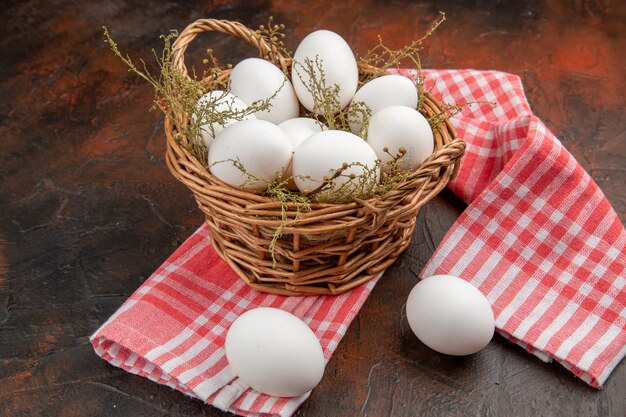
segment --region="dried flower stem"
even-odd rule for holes
[[[152,85],[155,91],[154,107],[160,109],[176,128],[175,139],[199,161],[206,161],[206,150],[199,136],[204,126],[209,125],[210,130],[214,124],[224,126],[230,119],[240,120],[252,113],[268,109],[279,90],[270,98],[256,102],[243,111],[232,106],[219,107],[220,96],[199,106],[198,101],[205,92],[219,90],[228,91],[227,78],[223,77],[224,70],[233,67],[229,64],[221,68],[211,49],[202,63],[210,67],[198,78],[193,69],[190,77],[172,66],[172,42],[179,34],[175,31],[161,37],[164,41],[164,49],[159,57],[153,49],[160,71],[159,77],[151,75],[143,59],[137,67],[128,55],[123,55],[104,27],[105,42],[109,44],[113,52],[135,73]],[[360,199],[381,197],[407,178],[412,172],[402,168],[401,161],[407,151],[400,148],[396,154],[386,151],[392,157],[379,179],[381,160],[373,168],[358,162],[344,163],[321,181],[321,185],[310,192],[298,193],[287,190],[288,180],[277,179],[269,185],[264,195],[280,203],[281,209],[280,224],[273,237],[269,249],[275,265],[275,245],[282,236],[284,228],[297,221],[297,215],[293,218],[288,217],[288,208],[295,205],[298,210],[309,210],[312,202],[344,203]],[[360,135],[364,140],[372,111],[364,102],[353,103],[342,110],[340,105],[338,84],[328,85],[321,61],[317,58],[292,63],[295,73],[302,79],[307,79],[305,86],[312,95],[316,112],[306,114],[333,129],[350,131],[350,122],[361,125]],[[419,94],[419,102],[423,103],[424,85],[419,54],[423,47],[423,43],[445,20],[445,14],[441,13],[424,36],[399,50],[393,50],[385,46],[379,36],[379,43],[358,61],[361,68],[360,85],[387,72],[390,68],[400,68],[406,61],[415,71],[414,81]],[[274,23],[271,16],[266,26],[262,24],[256,32],[257,37],[270,46],[269,59],[277,63],[279,54],[288,59],[292,55],[284,46],[284,25]],[[473,103],[459,104],[446,104],[441,112],[429,118],[429,123],[434,130],[464,107]],[[230,162],[245,174],[244,188],[261,180],[249,173],[239,159],[229,159],[218,163]],[[345,174],[351,166],[361,167],[362,175]],[[339,184],[338,178],[348,178]]]

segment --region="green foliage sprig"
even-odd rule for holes
[[[371,114],[371,110],[365,103],[361,101],[353,103],[346,107],[342,108],[339,97],[340,91],[340,86],[336,84],[329,85],[321,60],[317,55],[314,60],[307,57],[303,62],[293,61],[293,67],[294,71],[312,97],[313,101],[313,112],[308,112],[306,116],[318,120],[318,122],[325,125],[332,130],[339,130],[350,131],[350,123],[353,122],[359,123],[362,127],[359,136],[365,139],[365,131]]]
[[[147,81],[154,89],[155,93],[154,106],[163,112],[177,129],[175,139],[184,143],[188,150],[196,157],[202,154],[204,147],[201,141],[197,139],[199,135],[199,123],[187,123],[190,119],[188,110],[195,107],[202,94],[202,90],[197,82],[186,75],[172,69],[172,52],[171,47],[173,39],[178,36],[178,32],[173,31],[166,35],[160,35],[164,43],[164,49],[159,57],[153,48],[152,52],[157,62],[160,72],[158,76],[152,74],[143,59],[140,60],[140,66],[136,65],[128,55],[122,54],[116,42],[111,38],[108,29],[104,27],[105,42],[109,44],[113,52],[128,66],[129,70]]]
[[[175,31],[162,36],[164,47],[160,56],[152,49],[159,68],[158,76],[153,75],[142,59],[137,66],[128,55],[123,55],[107,31],[104,27],[105,42],[109,44],[113,52],[128,66],[129,70],[147,81],[155,90],[154,108],[160,109],[175,127],[175,140],[208,168],[206,149],[201,139],[202,129],[206,129],[214,137],[213,125],[224,125],[233,120],[241,120],[256,112],[269,109],[280,89],[270,98],[253,103],[244,110],[223,103],[228,91],[228,77],[224,77],[224,71],[232,68],[231,63],[221,67],[211,49],[207,49],[207,57],[202,61],[207,67],[199,78],[193,69],[190,75],[180,72],[173,64],[172,42],[179,34]],[[397,150],[384,150],[392,157],[383,168],[379,160],[373,168],[358,162],[347,161],[332,171],[332,174],[316,181],[320,184],[316,189],[302,193],[290,191],[287,186],[291,179],[275,179],[263,194],[281,205],[280,224],[274,234],[269,249],[275,264],[275,247],[285,228],[297,221],[298,216],[288,215],[295,206],[297,214],[302,210],[309,210],[312,203],[345,203],[360,199],[381,198],[411,175],[411,171],[402,168],[401,160],[407,151],[401,148]],[[350,131],[350,122],[362,125],[359,134],[364,140],[372,110],[361,101],[342,109],[339,103],[339,86],[328,84],[321,62],[317,59],[292,63],[295,73],[303,80],[306,88],[312,94],[316,112],[304,114],[315,119],[332,129]],[[423,43],[445,20],[445,14],[441,13],[423,37],[398,50],[387,48],[379,36],[379,43],[357,61],[361,68],[359,86],[384,74],[390,69],[408,65],[415,70],[414,82],[418,91],[419,104],[423,102],[424,84],[419,53],[423,48]],[[268,58],[277,63],[279,54],[288,59],[292,56],[284,45],[285,25],[275,24],[270,16],[267,25],[261,25],[255,35],[270,47]],[[467,105],[446,104],[440,113],[429,118],[429,123],[434,130]],[[231,163],[245,174],[244,188],[260,180],[249,173],[239,159],[218,162]],[[198,105],[199,100],[206,92],[220,90],[224,92]],[[347,174],[348,169],[354,166],[361,167],[362,175]]]
[[[270,109],[273,101],[283,87],[284,82],[274,94],[266,99],[258,100],[243,109],[235,106],[234,101],[229,99],[227,81],[219,76],[225,68],[220,68],[210,49],[207,50],[208,57],[204,61],[211,66],[199,78],[193,69],[190,76],[173,67],[172,43],[178,36],[178,32],[174,31],[162,36],[164,47],[160,57],[153,48],[152,53],[156,60],[159,71],[158,77],[152,74],[142,58],[137,66],[128,55],[122,54],[116,42],[111,38],[108,29],[104,27],[104,37],[114,53],[128,66],[129,70],[144,79],[153,87],[155,92],[154,107],[163,112],[176,128],[175,140],[206,166],[207,162],[207,150],[201,139],[201,133],[204,129],[214,136],[214,126],[219,125],[223,127],[235,120],[244,120],[254,113]],[[200,98],[208,91],[223,91],[200,103]]]
[[[446,19],[444,12],[439,12],[439,16],[432,24],[428,31],[420,38],[401,48],[396,50],[388,48],[383,42],[382,38],[379,35],[379,43],[358,60],[360,66],[368,68],[370,71],[364,72],[360,80],[360,84],[364,84],[371,80],[384,74],[389,70],[393,68],[398,69],[404,66],[412,68],[416,73],[414,81],[418,90],[418,103],[423,103],[423,91],[424,79],[421,66],[420,53],[424,48],[423,44],[436,30]]]
[[[280,53],[283,57],[288,59],[291,58],[291,52],[286,47],[284,43],[286,36],[284,32],[285,28],[285,24],[275,24],[273,16],[268,17],[267,25],[260,25],[256,32],[255,32],[259,39],[265,41],[265,43],[269,45],[270,49],[269,55],[269,59],[275,62],[278,62],[278,58],[277,53]]]

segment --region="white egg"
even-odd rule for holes
[[[386,75],[374,79],[366,83],[357,91],[352,100],[352,105],[358,108],[364,105],[371,111],[370,115],[373,115],[380,110],[389,106],[400,105],[416,109],[418,102],[418,93],[414,82],[405,76],[397,75]],[[348,122],[353,133],[358,134],[362,128],[363,118],[361,113],[356,113],[355,118]]]
[[[399,166],[404,169],[415,169],[429,156],[434,152],[434,139],[432,130],[426,118],[418,111],[412,108],[404,106],[391,106],[382,109],[371,117],[367,133],[367,141],[377,154],[382,163],[381,168],[385,171],[388,166],[387,162],[392,158],[384,149],[388,147],[388,152],[396,156],[400,149],[405,147],[406,153],[403,158],[399,160]]]
[[[307,138],[312,135],[328,129],[324,124],[312,118],[302,117],[298,117],[287,120],[279,124],[278,126],[285,131],[291,140],[294,150]]]
[[[329,130],[326,126],[320,122],[314,119],[305,117],[300,117],[287,120],[278,125],[279,127],[285,131],[291,140],[294,151],[302,142],[310,136],[323,130]],[[292,166],[290,162],[283,176],[283,180],[288,180],[286,187],[293,191],[298,190],[292,176]]]
[[[311,90],[313,80],[321,81],[322,71],[325,79],[325,87],[331,88],[336,84],[339,88],[338,96],[340,108],[336,108],[337,112],[347,106],[355,94],[358,84],[358,67],[354,54],[344,39],[336,33],[326,30],[318,30],[307,35],[298,46],[293,57],[292,74],[291,79],[298,98],[305,108],[318,114],[322,113],[321,109],[315,108],[315,104]],[[310,72],[304,71],[307,67],[307,60],[313,64],[314,77],[311,81]],[[317,59],[319,67],[315,64]]]
[[[409,324],[414,334],[425,344],[438,352],[450,355],[469,355],[477,352],[486,346],[492,338],[495,328],[493,312],[489,302],[478,289],[463,279],[448,275],[438,275],[424,279],[415,286],[410,293],[406,305],[406,313]]]
[[[320,343],[311,329],[297,317],[285,311],[273,308],[262,307],[250,310],[239,316],[228,330],[225,342],[225,353],[230,366],[236,375],[244,382],[259,392],[280,397],[290,397],[302,395],[310,391],[320,382],[324,371],[325,361]]]
[[[336,183],[334,190],[343,186],[346,193],[357,196],[363,191],[359,186],[359,179],[352,180],[348,177],[353,174],[357,177],[368,174],[369,170],[376,170],[373,180],[378,182],[379,170],[376,164],[377,158],[375,153],[367,143],[357,136],[349,132],[334,130],[326,130],[311,136],[304,141],[295,149],[292,161],[292,170],[295,183],[300,191],[314,191],[323,184],[325,176],[331,178],[345,163],[349,165],[347,169],[343,170],[342,175],[335,179]],[[330,192],[324,191],[319,196],[328,196]]]
[[[199,114],[203,115],[203,122],[201,128],[201,137],[206,148],[209,149],[215,137],[219,133],[227,126],[235,122],[242,120],[257,119],[253,113],[245,114],[245,110],[249,107],[240,99],[231,93],[219,90],[215,90],[203,95],[199,100],[196,107],[197,107]],[[227,111],[236,111],[239,117],[224,118],[223,123],[214,122],[218,120],[211,117],[212,113],[226,112]]]
[[[242,61],[235,66],[230,75],[230,91],[250,106],[256,101],[271,99],[269,108],[255,113],[256,118],[278,124],[288,119],[297,117],[299,113],[299,103],[291,83],[283,72],[271,62],[257,58],[249,58]]]
[[[231,186],[243,188],[252,191],[263,191],[273,181],[281,177],[284,171],[289,164],[292,154],[292,147],[290,139],[284,131],[277,126],[267,121],[261,120],[243,120],[228,126],[217,135],[209,151],[208,157],[209,171],[215,176]],[[238,161],[245,170],[245,172],[236,165],[234,161]]]

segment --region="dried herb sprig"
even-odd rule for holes
[[[356,133],[357,135],[367,141],[367,132],[369,124],[369,121],[372,115],[372,110],[365,102],[361,101],[357,101],[351,103],[346,110],[348,125],[350,126],[354,125],[360,127]]]
[[[291,52],[286,47],[284,43],[284,39],[286,35],[284,32],[285,28],[285,24],[275,24],[273,16],[268,17],[267,25],[260,25],[255,34],[262,40],[269,45],[270,48],[269,57],[271,61],[278,62],[277,55],[279,53],[285,58],[291,58]]]
[[[275,231],[270,242],[268,249],[270,253],[274,268],[276,264],[275,248],[278,241],[283,235],[284,228],[296,223],[301,211],[310,211],[310,199],[305,195],[288,190],[287,186],[291,179],[285,180],[278,180],[270,184],[268,188],[263,194],[279,203],[281,208],[281,221],[278,227]],[[290,220],[287,215],[288,208],[292,206],[296,206],[296,214],[294,218]]]
[[[155,89],[155,107],[161,110],[177,128],[175,139],[200,161],[206,161],[206,150],[199,138],[202,125],[209,122],[223,125],[226,118],[241,118],[250,113],[269,108],[271,99],[256,103],[246,112],[235,111],[232,106],[225,111],[217,111],[218,99],[209,105],[197,106],[197,102],[204,92],[218,90],[228,91],[228,78],[223,76],[223,71],[233,65],[221,67],[211,50],[207,50],[207,57],[203,62],[211,67],[198,78],[193,69],[191,78],[173,67],[171,46],[178,33],[174,31],[161,37],[164,41],[164,49],[160,57],[153,51],[160,70],[158,77],[152,75],[148,70],[144,61],[137,67],[128,56],[123,56],[105,28],[105,40],[117,56],[135,73],[150,83]],[[323,202],[349,202],[358,199],[380,198],[409,176],[411,171],[401,168],[400,161],[404,154],[400,148],[395,155],[387,151],[392,157],[382,171],[380,160],[373,168],[357,162],[343,164],[321,181],[322,185],[312,192],[304,194],[287,190],[288,180],[277,180],[271,183],[263,194],[281,205],[280,225],[275,232],[269,249],[275,263],[275,245],[282,236],[284,228],[297,221],[297,216],[288,216],[288,210],[294,206],[298,210],[309,210],[312,203]],[[338,96],[340,88],[336,85],[328,85],[321,63],[317,58],[303,63],[293,62],[296,73],[302,78],[305,73],[309,76],[308,88],[321,115],[308,114],[332,129],[349,130],[350,122],[361,122],[360,136],[364,138],[372,111],[363,103],[354,103],[346,108],[340,109]],[[384,73],[391,68],[400,68],[406,61],[415,71],[414,81],[422,104],[424,85],[419,54],[423,47],[423,43],[446,18],[443,12],[423,37],[398,50],[393,50],[385,46],[379,36],[379,43],[358,61],[361,69],[360,85]],[[255,34],[270,46],[269,58],[275,60],[277,52],[287,58],[292,56],[283,44],[285,25],[276,25],[270,17],[267,26],[261,25]],[[451,104],[444,106],[443,111],[428,120],[434,130],[468,104],[461,105]],[[260,180],[249,174],[239,159],[229,161],[246,174],[246,184],[250,185]],[[347,174],[347,169],[352,166],[359,166],[363,170],[363,175]],[[338,178],[347,180],[338,185]]]
[[[248,106],[241,106],[236,97],[223,90],[217,90],[209,93],[201,98],[193,108],[188,110],[191,113],[189,130],[193,133],[197,132],[204,131],[212,137],[216,136],[215,127],[220,126],[223,128],[235,121],[246,120],[259,111],[268,111],[272,106],[274,100],[288,81],[285,80],[277,90],[269,98],[254,101]]]
[[[166,35],[160,35],[164,43],[164,49],[159,57],[153,48],[152,52],[157,62],[160,72],[158,76],[153,75],[149,70],[144,60],[140,60],[140,66],[136,65],[129,56],[121,53],[117,44],[111,37],[106,26],[104,29],[105,42],[108,43],[115,55],[119,57],[129,68],[129,70],[145,80],[153,87],[155,92],[154,107],[162,111],[177,128],[175,139],[186,146],[194,156],[201,154],[204,148],[201,141],[197,140],[199,130],[195,132],[191,130],[198,128],[195,123],[189,124],[189,109],[194,107],[203,93],[197,81],[178,71],[172,69],[172,54],[171,45],[173,40],[178,36],[178,32],[173,31]]]
[[[343,163],[341,167],[335,170],[333,175],[324,179],[320,188],[311,196],[313,200],[318,202],[347,203],[352,201],[356,198],[368,199],[374,196],[378,185],[379,173],[379,161],[372,167],[361,162]],[[352,173],[346,173],[350,167],[359,167],[361,172],[359,175]],[[344,179],[340,184],[336,181],[340,178]]]
[[[387,47],[379,35],[379,43],[357,60],[360,66],[368,69],[368,71],[364,71],[360,80],[361,85],[369,81],[384,74],[392,68],[398,69],[405,65],[415,70],[415,75],[413,79],[418,90],[418,103],[422,103],[424,79],[421,70],[420,52],[423,48],[424,41],[426,41],[446,19],[444,12],[439,12],[439,16],[423,36],[400,49],[395,50]]]
[[[266,99],[256,101],[244,108],[237,107],[227,95],[228,90],[227,81],[218,76],[222,71],[213,55],[211,50],[207,50],[208,55],[207,62],[213,66],[199,78],[193,69],[190,77],[173,67],[172,42],[179,35],[175,30],[161,37],[164,42],[164,49],[159,57],[153,49],[152,51],[160,71],[158,76],[152,75],[143,59],[137,66],[128,55],[123,55],[117,44],[111,37],[106,27],[104,29],[105,42],[109,44],[113,52],[129,67],[129,71],[133,72],[145,80],[153,87],[155,92],[154,107],[162,111],[176,127],[175,140],[205,165],[207,151],[201,139],[201,130],[207,130],[214,137],[214,125],[225,126],[235,120],[244,120],[254,113],[267,110],[272,106],[272,102],[283,87],[284,83],[274,94]],[[223,91],[203,101],[199,104],[199,100],[206,91]]]
[[[364,83],[372,79],[385,74],[390,68],[400,68],[401,65],[408,63],[409,66],[419,71],[421,68],[421,62],[419,58],[419,53],[423,48],[423,44],[446,19],[444,12],[439,12],[439,16],[431,25],[428,31],[420,38],[397,50],[390,49],[384,44],[381,37],[378,37],[379,43],[358,60],[359,64],[370,69],[360,81]]]
[[[494,102],[482,101],[471,101],[473,102],[460,103],[462,104],[454,103],[441,103],[441,111],[435,114],[428,118],[428,121],[432,129],[434,130],[440,126],[448,120],[457,114],[462,112],[463,108],[478,104],[487,104],[494,108],[498,105]]]
[[[252,186],[261,182],[267,184],[267,181],[263,180],[248,172],[246,168],[239,158],[232,158],[216,161],[210,164],[207,168],[210,169],[215,166],[219,164],[227,163],[231,164],[242,173],[245,179],[240,185],[239,183],[239,188],[248,189]]]
[[[342,108],[340,101],[340,86],[336,84],[330,85],[327,80],[325,71],[320,59],[317,55],[314,59],[307,58],[302,62],[294,61],[292,65],[295,73],[303,83],[303,84],[312,97],[313,101],[313,112],[308,112],[307,116],[315,119],[332,130],[338,130],[351,131],[350,124],[356,124],[362,127],[357,134],[364,139],[366,138],[366,129],[372,113],[370,108],[362,101],[351,103],[349,106]]]
[[[293,70],[302,82],[306,89],[311,94],[313,101],[313,111],[310,115],[326,125],[330,130],[345,130],[345,124],[341,114],[341,106],[339,98],[340,86],[336,84],[329,85],[327,81],[325,72],[320,58],[316,55],[315,59],[305,58],[303,62],[295,61],[292,64]]]
[[[313,203],[345,203],[352,202],[357,198],[365,200],[383,196],[399,183],[405,180],[410,175],[411,171],[403,168],[399,160],[403,157],[406,151],[401,149],[397,156],[387,162],[386,170],[381,170],[383,163],[379,160],[372,166],[358,162],[344,162],[340,167],[331,170],[332,174],[320,179],[313,179],[319,186],[312,190],[303,192],[303,195]],[[358,175],[348,170],[353,167],[358,167],[360,172]]]

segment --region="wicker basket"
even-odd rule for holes
[[[383,197],[343,204],[313,204],[309,211],[299,210],[296,205],[289,205],[287,212],[289,224],[282,229],[282,236],[274,246],[274,263],[268,248],[276,231],[281,225],[281,205],[272,199],[228,186],[208,172],[205,166],[174,140],[175,127],[166,117],[165,128],[167,143],[166,163],[169,169],[175,177],[191,189],[211,231],[212,242],[216,251],[250,287],[260,291],[284,295],[309,295],[340,294],[371,279],[394,262],[409,245],[419,208],[441,191],[456,174],[465,145],[456,135],[454,128],[447,122],[434,132],[435,152],[410,176]],[[173,46],[173,64],[176,69],[187,74],[184,58],[186,48],[199,32],[216,31],[237,36],[259,49],[261,57],[288,71],[290,62],[256,35],[254,31],[237,22],[209,19],[201,19],[191,24],[182,32]],[[440,112],[440,104],[427,93],[420,109],[427,117]],[[360,68],[360,72],[368,72],[373,68]],[[229,71],[224,71],[219,77],[228,77]]]

